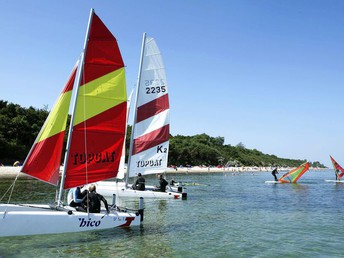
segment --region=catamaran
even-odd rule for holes
[[[11,236],[78,232],[140,225],[143,217],[142,201],[139,211],[120,210],[118,207],[112,206],[108,214],[104,209],[99,213],[81,212],[63,204],[63,193],[67,189],[111,178],[116,177],[119,166],[125,134],[127,102],[124,64],[116,39],[91,8],[83,51],[77,66],[75,66],[63,90],[43,126],[20,171],[49,184],[56,185],[59,190],[58,196],[54,204],[21,204],[0,204],[0,237]],[[73,87],[76,91],[72,109],[71,125],[68,132],[68,138],[64,161],[64,167],[60,182],[59,177],[60,165],[67,119]]]
[[[304,173],[308,171],[310,166],[309,162],[306,162],[304,163],[298,167],[286,173],[280,178],[279,177],[278,181],[265,181],[265,183],[296,183]]]
[[[344,181],[341,180],[344,175],[344,170],[336,161],[331,155],[330,158],[332,162],[335,174],[336,179],[334,180],[324,180],[327,182],[333,182],[340,183],[344,183]]]
[[[97,183],[97,191],[103,195],[111,197],[114,193],[118,197],[134,197],[157,198],[162,198],[185,199],[187,193],[171,191],[163,192],[156,191],[156,187],[152,186],[146,186],[146,191],[140,191],[129,188],[129,178],[137,176],[139,172],[143,175],[164,173],[167,168],[169,145],[169,135],[170,129],[168,87],[163,61],[158,47],[153,37],[147,37],[144,32],[142,43],[141,54],[135,100],[134,117],[129,151],[127,172],[124,184],[120,182],[102,181]]]

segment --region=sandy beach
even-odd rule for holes
[[[242,173],[247,172],[251,173],[271,171],[275,167],[228,167],[224,168],[210,167],[203,167],[195,166],[193,167],[187,167],[169,168],[164,172],[167,174],[172,174],[178,173],[182,174],[203,173],[227,173],[225,172],[234,173]],[[25,174],[20,172],[21,167],[4,166],[0,166],[0,178],[15,178],[18,174],[18,177],[22,178],[27,177],[28,179],[32,178]],[[288,171],[294,168],[291,167],[284,167],[279,169],[279,171]],[[63,167],[59,170],[62,171]],[[316,168],[310,168],[313,169],[318,169]]]

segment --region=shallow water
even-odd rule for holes
[[[143,226],[129,229],[115,229],[104,231],[58,235],[0,238],[0,257],[73,257],[80,255],[88,257],[252,257],[339,257],[344,255],[344,225],[342,213],[344,206],[344,184],[328,183],[323,179],[333,179],[334,175],[332,170],[324,171],[309,171],[300,179],[298,184],[266,184],[265,180],[273,180],[269,172],[261,172],[254,175],[247,173],[233,176],[229,173],[225,174],[205,174],[173,175],[177,181],[194,182],[204,185],[187,186],[188,199],[184,201],[176,200],[145,200],[145,218]],[[38,202],[42,203],[53,202],[55,194],[55,188],[34,180],[21,180],[16,183],[16,188],[12,197],[12,202]],[[0,183],[0,198],[7,189],[11,182],[4,181]],[[124,202],[120,205],[137,208],[138,200]],[[155,177],[148,177],[148,183],[156,183]]]

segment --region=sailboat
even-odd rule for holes
[[[141,199],[139,211],[123,211],[112,205],[109,214],[104,209],[99,213],[81,212],[63,204],[63,193],[67,189],[115,177],[118,171],[125,135],[127,102],[124,65],[116,39],[91,8],[83,51],[77,66],[75,66],[60,96],[52,109],[22,167],[21,172],[49,184],[55,185],[59,190],[57,198],[54,204],[0,204],[0,237],[26,235],[51,234],[100,230],[118,227],[124,227],[140,225],[143,218],[143,204]],[[73,88],[76,90],[72,109],[71,125],[68,132],[68,137],[61,180],[59,180],[60,163],[67,119]]]
[[[306,162],[304,163],[298,167],[286,173],[277,181],[265,181],[265,183],[296,183],[304,173],[308,171],[310,166],[309,162]]]
[[[114,194],[119,197],[133,197],[185,199],[187,195],[184,193],[171,191],[165,192],[153,191],[155,187],[146,187],[146,191],[140,191],[134,190],[129,187],[129,178],[137,176],[140,172],[143,175],[164,173],[167,168],[169,145],[169,133],[170,129],[168,87],[163,61],[158,47],[153,37],[147,37],[145,32],[143,36],[136,94],[134,110],[134,121],[131,136],[125,187],[119,187],[113,182],[103,181],[97,183],[98,192],[107,196],[111,196]]]
[[[344,183],[344,181],[341,181],[341,180],[344,175],[344,170],[336,161],[331,155],[330,158],[332,162],[335,174],[336,179],[334,180],[324,180],[327,182],[333,182],[340,183]]]

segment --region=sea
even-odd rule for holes
[[[179,174],[167,175],[168,182],[173,176],[176,181],[184,182],[188,196],[187,200],[145,200],[144,225],[126,229],[112,229],[104,231],[34,236],[8,237],[0,239],[0,257],[173,257],[344,257],[344,183],[325,182],[325,179],[334,179],[334,170],[310,170],[300,178],[297,184],[270,184],[264,182],[273,178],[270,172],[221,173]],[[53,203],[55,196],[55,188],[36,180],[18,179],[11,198],[11,202],[38,203]],[[138,200],[120,200],[119,206],[138,209]],[[0,182],[0,197],[2,197],[13,181],[7,179]],[[145,180],[150,184],[157,184],[157,178],[149,175]],[[9,201],[2,199],[2,203]]]

